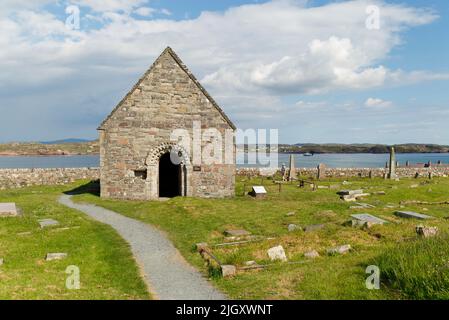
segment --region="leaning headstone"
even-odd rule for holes
[[[232,236],[236,237],[241,236],[247,236],[251,234],[251,233],[243,229],[233,229],[231,230],[227,230],[223,233],[227,236]]]
[[[320,163],[317,167],[317,179],[319,180],[325,178],[326,174],[326,165],[322,163]]]
[[[18,214],[17,208],[15,203],[0,203],[0,217],[4,217],[17,216]]]
[[[222,275],[224,278],[229,277],[231,277],[235,275],[236,273],[236,267],[233,265],[221,265],[221,269]]]
[[[394,214],[399,217],[406,218],[412,218],[424,220],[425,219],[430,219],[433,217],[426,215],[410,211],[396,211]]]
[[[435,236],[438,234],[438,228],[436,227],[428,227],[421,225],[420,225],[416,227],[416,233],[420,236],[427,238]]]
[[[307,258],[312,259],[316,258],[320,256],[318,252],[315,250],[314,250],[304,253],[304,256]]]
[[[348,253],[351,249],[351,247],[348,243],[348,245],[345,245],[332,248],[328,249],[327,248],[327,253],[330,255],[340,254],[344,254]]]
[[[267,253],[269,257],[272,261],[279,260],[285,262],[287,261],[287,258],[284,250],[282,246],[275,246],[277,247],[270,248],[267,252]]]
[[[38,220],[38,224],[39,223],[41,228],[43,228],[51,226],[59,225],[59,222],[53,219],[40,219],[42,220]]]
[[[48,261],[57,260],[61,260],[66,258],[67,257],[67,253],[47,253],[45,260]]]
[[[365,214],[355,214],[351,215],[351,217],[363,223],[376,224],[383,224],[388,222],[384,220],[369,214],[363,213]]]
[[[390,152],[389,169],[388,178],[391,179],[395,179],[397,178],[396,171],[396,160],[394,147],[391,147]]]
[[[265,187],[261,186],[253,186],[251,191],[250,194],[251,195],[256,198],[265,198],[267,194]]]

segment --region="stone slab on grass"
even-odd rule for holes
[[[304,231],[307,232],[311,232],[316,231],[322,229],[327,225],[324,224],[318,224],[314,225],[311,225],[304,227]]]
[[[39,223],[41,228],[45,228],[47,227],[59,225],[59,222],[53,219],[40,219],[42,220],[38,220],[38,224]]]
[[[304,253],[304,256],[307,258],[311,259],[318,258],[320,256],[318,252],[315,250],[314,250]]]
[[[223,233],[227,236],[239,237],[240,236],[249,236],[251,233],[243,229],[230,229],[232,230],[227,230]]]
[[[413,218],[422,220],[429,219],[433,218],[433,217],[426,215],[410,211],[396,211],[394,214],[399,217],[406,218]]]
[[[329,255],[344,254],[348,253],[351,249],[351,247],[348,243],[347,245],[344,245],[328,249],[327,252]]]
[[[18,214],[17,208],[15,203],[0,203],[0,217],[6,217],[17,216]]]
[[[45,260],[47,261],[60,260],[65,259],[67,257],[67,253],[47,253]]]
[[[371,224],[384,224],[388,222],[384,220],[369,214],[363,213],[365,214],[354,214],[350,216],[354,218],[355,219],[363,222],[367,222]]]

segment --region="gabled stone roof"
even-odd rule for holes
[[[108,121],[113,115],[122,105],[139,86],[147,76],[151,73],[153,69],[158,63],[161,58],[166,54],[170,54],[171,56],[177,63],[181,68],[189,77],[212,104],[217,110],[232,129],[236,130],[235,126],[216,102],[209,94],[178,56],[170,47],[167,47],[162,53],[155,61],[152,65],[139,80],[127,94],[119,103],[108,116],[101,124],[97,130],[104,130],[104,127]]]

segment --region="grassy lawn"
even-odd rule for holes
[[[265,241],[238,246],[214,248],[214,254],[224,263],[244,266],[245,261],[254,260],[261,264],[270,263],[266,252],[268,248],[278,245],[283,246],[290,261],[306,261],[305,263],[288,265],[280,263],[264,270],[240,272],[235,277],[224,279],[211,275],[212,281],[232,298],[241,299],[396,299],[429,297],[436,298],[444,296],[415,294],[407,279],[396,279],[390,270],[396,259],[403,262],[404,268],[416,261],[411,252],[418,256],[426,256],[429,251],[410,248],[420,242],[415,233],[415,227],[422,221],[394,217],[393,212],[400,208],[399,202],[403,200],[444,201],[449,200],[449,179],[442,178],[429,181],[422,179],[404,179],[400,181],[388,181],[380,179],[351,179],[349,184],[343,184],[343,180],[324,181],[319,184],[333,187],[314,191],[308,187],[299,189],[293,184],[283,185],[282,192],[278,194],[278,187],[269,180],[263,181],[270,195],[264,200],[255,200],[243,193],[243,185],[260,185],[260,178],[244,182],[241,176],[237,181],[236,191],[237,195],[234,199],[211,199],[175,198],[165,202],[152,201],[148,202],[103,200],[92,194],[75,195],[75,201],[93,203],[154,225],[165,231],[188,261],[206,273],[206,266],[194,248],[194,243],[205,242],[211,245],[225,242],[223,230],[234,228],[243,228],[255,235],[273,238]],[[443,218],[449,215],[449,205],[406,205],[401,209],[415,211],[437,217],[423,224],[439,227],[442,234],[449,232],[449,222]],[[387,195],[371,195],[361,202],[372,204],[375,208],[360,210],[348,208],[352,204],[341,201],[335,191],[342,189],[360,189],[366,192],[385,191]],[[365,230],[342,225],[354,213],[369,213],[389,221],[387,225],[377,226]],[[368,290],[365,285],[366,267],[377,262],[382,272],[381,290]],[[338,256],[326,256],[326,249],[330,247],[349,243],[354,248],[350,254]],[[325,229],[309,232],[298,231],[288,232],[287,226],[292,223],[303,227],[314,224],[326,224]],[[440,269],[444,276],[429,286],[438,291],[439,284],[449,286],[446,268]],[[312,260],[304,259],[303,254],[310,250],[317,250],[322,257]],[[449,252],[437,245],[435,256],[449,260]],[[415,270],[429,268],[429,259],[417,259]],[[420,275],[408,274],[407,278],[414,282],[411,286],[421,286]],[[290,211],[297,212],[292,216],[285,216]],[[400,245],[404,250],[394,250]]]
[[[146,299],[150,298],[128,246],[110,227],[93,221],[83,214],[65,207],[57,203],[57,199],[63,191],[73,188],[75,185],[61,187],[35,187],[18,190],[0,191],[0,202],[15,202],[24,214],[19,217],[0,218],[0,258],[4,258],[4,264],[0,266],[0,299]],[[66,289],[66,280],[69,275],[64,272],[69,265],[76,265],[80,271],[80,290]],[[51,218],[59,221],[60,225],[41,229],[37,220]],[[67,259],[56,261],[45,261],[46,253],[68,253]]]

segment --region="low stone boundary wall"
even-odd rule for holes
[[[0,190],[19,188],[23,187],[41,185],[61,185],[73,182],[77,180],[86,179],[94,180],[99,179],[99,168],[52,168],[50,169],[0,169]]]
[[[99,179],[99,168],[54,168],[50,169],[0,169],[0,190],[17,188],[40,185],[61,185],[70,183],[77,180],[86,179],[94,180]],[[369,177],[370,173],[372,177],[383,177],[387,169],[381,168],[326,168],[325,177],[332,178]],[[434,177],[445,177],[449,176],[449,167],[439,167],[435,166],[429,168],[417,167],[400,167],[396,169],[396,174],[400,177],[415,177],[416,173],[423,177],[427,177],[430,171]],[[239,175],[264,176],[273,176],[279,169],[275,168],[237,168],[236,173]],[[296,170],[303,176],[309,176],[316,177],[317,173],[317,168],[297,168]]]
[[[372,177],[383,177],[388,170],[384,168],[325,168],[325,177],[329,178],[348,177],[369,177],[370,173]],[[446,177],[449,176],[449,167],[436,167],[402,167],[396,168],[396,173],[399,178],[404,177],[415,177],[417,172],[421,177],[428,177],[430,171],[434,177],[442,176]],[[279,170],[275,168],[237,168],[237,174],[241,175],[262,176],[271,176]],[[317,168],[296,168],[296,171],[303,176],[310,176],[317,177]]]

